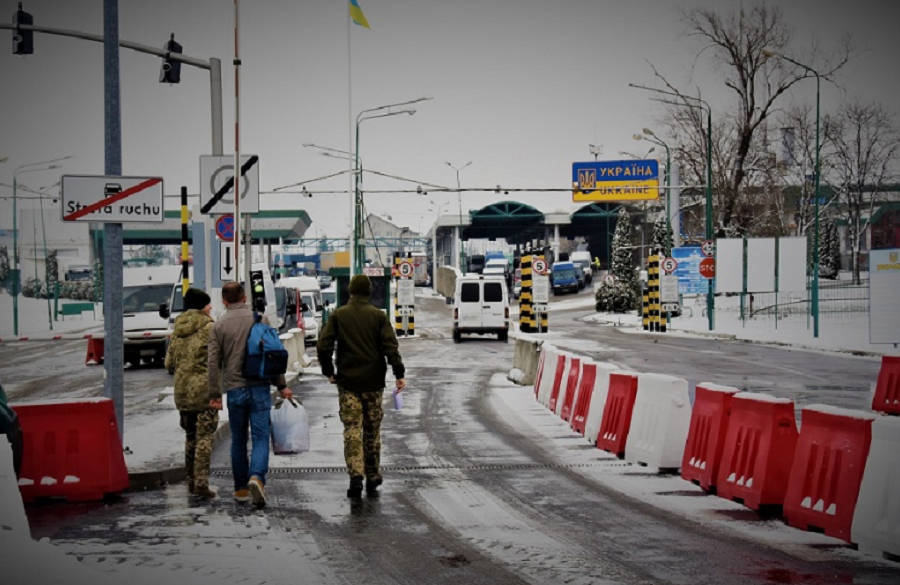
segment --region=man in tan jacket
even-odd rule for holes
[[[246,297],[240,283],[230,282],[223,286],[222,297],[227,312],[214,324],[209,341],[209,398],[212,406],[221,411],[223,390],[227,395],[228,413],[232,439],[231,456],[235,488],[234,499],[238,501],[253,500],[254,505],[261,508],[266,505],[265,483],[268,466],[271,398],[270,384],[275,384],[284,400],[292,397],[292,391],[287,388],[284,376],[280,375],[274,380],[246,379],[243,374],[246,346],[250,330],[254,323],[254,313],[246,303]],[[252,440],[252,446],[249,461],[247,452],[248,426]],[[262,322],[269,323],[262,315]]]

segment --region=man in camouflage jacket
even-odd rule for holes
[[[383,416],[382,400],[387,370],[386,361],[390,363],[399,393],[405,386],[405,368],[399,352],[399,346],[393,327],[384,312],[372,305],[369,299],[372,288],[370,279],[364,275],[355,275],[349,285],[350,301],[332,313],[320,334],[317,345],[317,353],[323,375],[338,386],[339,408],[340,418],[344,426],[344,456],[351,480],[347,496],[355,499],[361,497],[364,477],[368,496],[377,497],[377,487],[383,482],[380,470],[380,426]],[[334,362],[335,344],[337,348]]]
[[[211,299],[206,293],[198,289],[190,288],[184,297],[185,311],[175,319],[173,332],[166,357],[165,367],[175,375],[175,404],[180,413],[180,423],[185,432],[185,465],[189,492],[204,498],[211,498],[217,495],[209,488],[209,481],[213,436],[218,426],[219,415],[217,410],[211,407],[208,395],[208,343],[214,320],[208,315],[211,310]]]

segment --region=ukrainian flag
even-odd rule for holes
[[[370,27],[368,22],[357,0],[349,0],[349,9],[351,20],[357,25],[369,29]]]

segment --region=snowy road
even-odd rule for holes
[[[511,365],[514,345],[476,337],[456,346],[449,338],[449,308],[436,300],[422,303],[415,317],[420,338],[401,342],[410,386],[403,411],[387,411],[384,426],[384,485],[382,498],[352,503],[344,497],[347,481],[340,454],[340,426],[335,388],[316,375],[305,377],[299,393],[310,415],[314,452],[272,460],[269,509],[260,512],[231,502],[227,447],[216,450],[213,483],[223,496],[208,504],[189,498],[183,484],[152,492],[129,494],[111,505],[55,505],[28,509],[34,537],[50,536],[59,547],[105,573],[146,578],[148,582],[195,583],[574,583],[622,583],[722,584],[727,583],[886,584],[900,581],[900,565],[866,558],[836,540],[787,528],[780,520],[765,519],[730,502],[706,495],[680,478],[643,473],[599,451],[534,402],[529,389],[511,386],[501,378]],[[877,361],[719,341],[631,335],[579,320],[586,310],[555,314],[547,336],[575,351],[644,371],[666,371],[690,380],[729,383],[815,401],[862,408]],[[170,378],[160,369],[138,373],[165,385]],[[17,370],[18,389],[27,375]]]

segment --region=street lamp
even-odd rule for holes
[[[362,122],[368,120],[393,116],[402,114],[415,115],[416,109],[406,109],[365,116],[363,114],[374,112],[388,108],[393,106],[383,106],[381,107],[361,111],[356,117],[356,150],[354,157],[356,166],[355,183],[354,218],[353,252],[355,260],[355,272],[351,271],[351,275],[361,273],[364,263],[363,247],[359,242],[359,234],[360,226],[363,220],[362,216],[364,208],[361,188],[362,180],[362,171],[361,160],[359,156],[359,129]],[[416,100],[394,105],[402,105],[422,100]]]
[[[602,145],[597,146],[593,144],[589,144],[589,148],[591,153],[594,157],[594,160],[597,161],[600,154],[602,154]]]
[[[630,83],[629,87],[650,91],[679,98],[683,100],[690,100],[695,103],[680,103],[664,100],[663,103],[705,111],[707,115],[707,172],[705,205],[706,209],[705,234],[707,240],[712,240],[713,235],[712,222],[712,168],[711,109],[708,103],[700,98]],[[714,312],[715,308],[714,295],[714,279],[708,279],[707,305],[708,325],[710,331],[714,330]],[[713,258],[715,259],[715,252]]]
[[[51,164],[73,158],[72,156],[58,158],[40,162],[21,165],[14,170],[13,177],[13,229],[14,265],[11,271],[13,279],[13,303],[14,325],[14,335],[18,335],[18,305],[19,283],[19,266],[17,216],[17,199],[18,175],[30,172],[36,172],[50,170],[60,168],[61,165]]]
[[[456,167],[448,161],[444,163],[456,172],[457,188],[459,211],[459,219],[460,225],[458,229],[458,236],[457,240],[458,250],[458,268],[463,275],[466,271],[464,267],[465,261],[465,255],[462,243],[462,226],[463,218],[461,202],[461,187],[459,175],[460,171],[471,165],[473,161],[470,161],[460,167]]]
[[[40,189],[38,193],[40,207],[43,245],[43,249],[45,262],[45,281],[47,284],[47,299],[48,321],[50,330],[53,331],[53,323],[50,298],[51,292],[49,285],[49,261],[47,245],[45,222],[43,206],[43,197],[47,190],[60,186],[61,181],[57,181],[56,183],[50,186]],[[35,269],[38,263],[35,262]],[[55,291],[52,291],[55,295]]]
[[[666,193],[665,202],[666,224],[666,239],[667,248],[669,247],[668,234],[671,229],[670,196],[671,163],[670,150],[667,144],[661,139],[649,128],[643,128],[643,135],[639,134],[634,135],[634,140],[646,140],[655,144],[663,146],[666,152]],[[667,254],[670,252],[667,249]]]
[[[816,79],[816,136],[815,149],[814,192],[815,204],[814,219],[814,246],[812,299],[811,304],[814,327],[814,338],[819,338],[819,264],[820,260],[819,237],[820,167],[820,73],[814,69],[796,61],[786,56],[767,49],[762,49],[763,57],[782,59],[791,63],[813,74]]]

